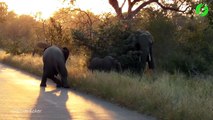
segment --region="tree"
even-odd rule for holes
[[[7,14],[7,8],[8,8],[5,2],[0,2],[0,23],[4,21]]]
[[[121,20],[129,20],[133,19],[136,14],[137,14],[143,9],[147,7],[155,7],[159,8],[159,7],[164,10],[167,10],[179,12],[186,13],[186,12],[191,13],[195,0],[177,0],[168,2],[168,0],[108,0],[109,4],[112,6],[116,13],[118,18]],[[127,3],[128,7],[128,8],[127,12],[124,12],[124,7]],[[71,4],[75,4],[73,3],[77,0],[70,0]],[[152,4],[155,3],[155,6]],[[136,9],[133,9],[134,8]]]
[[[26,15],[21,15],[19,16],[17,15],[13,12],[8,12],[7,16],[5,17],[5,21],[4,23],[0,23],[0,31],[2,39],[1,42],[1,47],[5,48],[6,51],[15,54],[20,54],[24,52],[29,52],[32,48],[32,42],[35,41],[36,38],[34,30],[34,26],[36,22],[33,17]]]
[[[94,15],[93,13],[88,11],[84,11],[80,9],[74,9],[66,8],[62,8],[54,14],[53,18],[62,25],[63,29],[68,29],[68,30],[72,29],[79,28],[90,36],[90,38],[92,37],[92,33],[94,28],[97,27],[98,22],[100,21],[99,16]]]
[[[209,20],[210,27],[213,28],[213,14],[212,7],[213,9],[213,5],[212,2],[209,6],[208,4],[209,9],[211,9],[209,12],[207,17]]]

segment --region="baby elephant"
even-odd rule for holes
[[[68,76],[67,70],[65,65],[66,61],[68,58],[69,54],[69,50],[65,47],[61,49],[59,47],[52,45],[54,46],[48,47],[44,52],[43,57],[43,61],[44,65],[43,68],[43,73],[42,80],[40,86],[42,87],[46,87],[46,83],[47,79],[48,78],[52,79],[57,85],[57,87],[60,87],[69,88],[67,81],[67,74]],[[59,74],[61,78],[61,81],[56,78],[57,74]]]
[[[121,70],[121,65],[119,61],[110,56],[105,56],[107,57],[101,58],[96,57],[92,59],[88,67],[89,69],[93,71],[94,70],[96,70],[108,72],[112,70],[116,70],[114,71],[120,72]]]

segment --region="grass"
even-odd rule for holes
[[[69,79],[70,85],[78,90],[92,94],[112,102],[131,109],[154,116],[160,119],[167,120],[212,120],[213,116],[213,77],[199,77],[199,76],[191,78],[187,77],[182,74],[177,73],[173,75],[164,72],[160,73],[153,76],[146,75],[142,77],[128,73],[129,72],[120,74],[114,72],[108,73],[100,72],[96,72],[92,73],[88,71],[83,67],[85,63],[85,58],[81,56],[72,56],[68,62],[67,67],[69,74]],[[42,75],[42,62],[40,57],[31,57],[31,55],[12,56],[1,52],[0,55],[0,61],[22,69],[38,75]]]

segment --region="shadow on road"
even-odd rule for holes
[[[118,106],[97,98],[93,96],[89,95],[70,89],[56,89],[53,82],[48,82],[48,87],[44,88],[39,87],[40,82],[39,77],[4,65],[0,64],[0,82],[1,84],[0,91],[5,91],[0,94],[0,118],[13,119],[19,119],[42,120],[87,120],[103,120],[101,119],[108,120],[155,120],[154,118],[143,115],[136,112],[125,109]],[[10,112],[8,115],[8,110]]]
[[[40,92],[34,107],[31,111],[30,119],[32,120],[45,119],[61,119],[68,120],[72,119],[70,114],[66,106],[66,103],[68,99],[68,91],[63,89],[55,89],[50,91],[46,91],[45,88],[40,88]]]

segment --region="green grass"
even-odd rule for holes
[[[129,72],[120,74],[114,72],[108,73],[100,72],[96,72],[92,73],[88,71],[83,67],[85,63],[85,58],[77,56],[72,56],[70,60],[68,61],[67,66],[69,74],[69,79],[70,85],[80,91],[86,92],[97,96],[112,102],[131,109],[154,116],[160,119],[167,120],[212,120],[213,116],[213,77],[195,77],[191,78],[187,77],[182,74],[177,73],[173,75],[164,72],[160,73],[156,73],[153,78],[153,76],[145,75],[140,80],[140,76],[130,74]],[[0,59],[1,62],[9,64],[38,75],[42,75],[42,62],[40,57],[32,57],[29,55],[15,56],[7,55],[3,52],[1,52]]]

